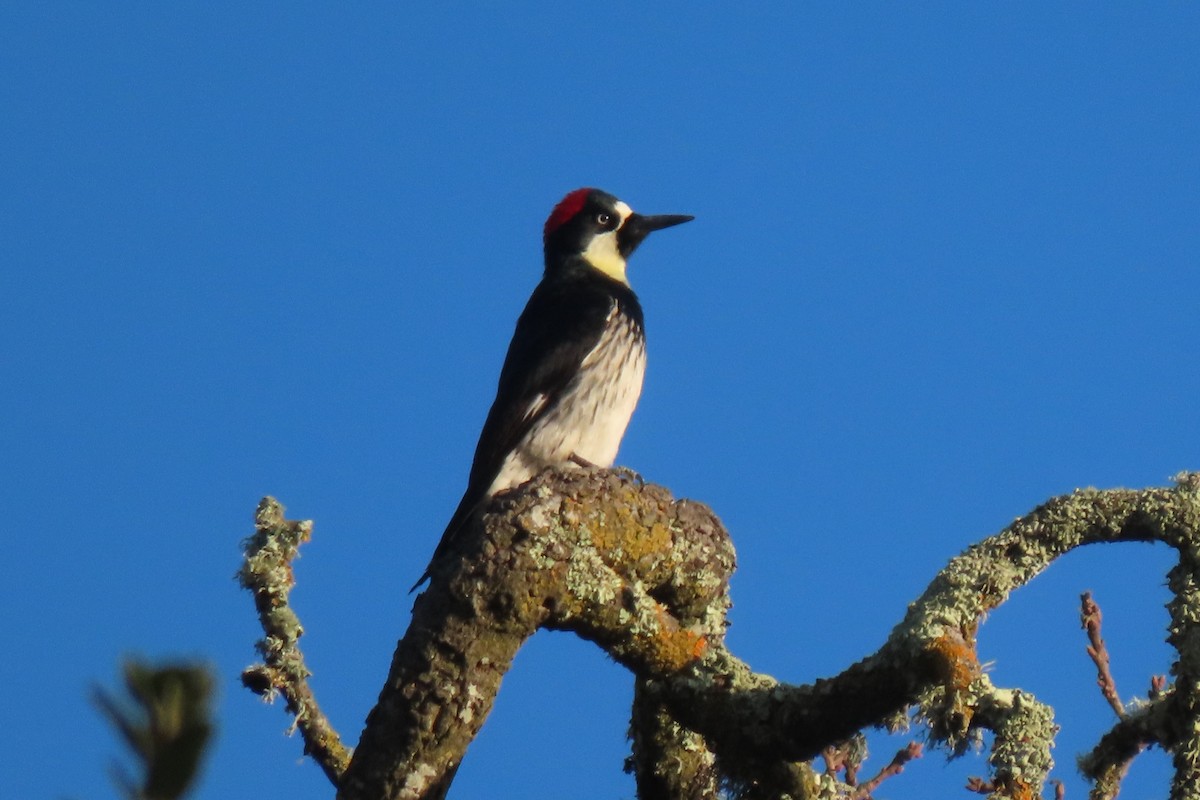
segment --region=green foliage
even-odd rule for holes
[[[212,734],[211,701],[215,681],[211,669],[205,665],[181,663],[154,666],[130,657],[123,665],[124,679],[128,697],[120,699],[98,687],[94,688],[94,701],[101,712],[119,732],[133,752],[143,774],[137,780],[119,765],[114,767],[114,778],[128,800],[176,800],[183,797],[196,780],[203,757]]]

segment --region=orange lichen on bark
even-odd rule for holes
[[[664,672],[676,672],[685,668],[702,655],[707,646],[704,636],[687,630],[674,630],[662,629],[653,642],[654,659]]]
[[[947,689],[956,692],[964,692],[981,672],[979,661],[972,642],[962,636],[948,632],[932,642],[927,649],[938,657],[944,671],[943,679]]]
[[[1031,785],[1022,780],[1016,778],[1005,781],[998,781],[996,788],[998,793],[1013,800],[1034,800],[1039,796]]]
[[[676,672],[686,667],[700,657],[708,645],[703,635],[687,629],[680,629],[677,622],[663,606],[659,605],[657,609],[659,625],[651,643],[654,653],[654,659],[660,667],[669,672]]]
[[[967,733],[975,714],[975,706],[968,700],[971,685],[981,673],[979,661],[972,642],[962,636],[960,631],[949,629],[928,645],[925,651],[936,659],[936,667],[943,688],[942,707],[934,726],[935,731],[948,741],[957,741]]]
[[[613,554],[619,553],[635,564],[648,556],[667,554],[671,549],[672,539],[668,526],[662,522],[656,522],[648,527],[632,511],[629,505],[620,505],[608,510],[607,514],[593,523],[591,532],[593,544],[606,560]]]

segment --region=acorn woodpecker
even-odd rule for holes
[[[642,309],[626,278],[626,260],[651,232],[692,220],[692,215],[640,215],[615,197],[597,189],[582,188],[565,195],[546,220],[543,232],[545,270],[519,318],[500,374],[497,392],[477,444],[466,490],[416,588],[429,577],[430,571],[462,530],[498,492],[518,486],[547,466],[611,467],[641,391],[645,366],[645,344]]]

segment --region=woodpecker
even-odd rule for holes
[[[544,272],[516,324],[499,379],[496,395],[479,437],[465,493],[444,532],[428,568],[413,588],[420,586],[460,532],[498,492],[518,486],[547,466],[611,467],[641,391],[646,360],[642,308],[626,277],[627,259],[651,232],[693,220],[689,215],[640,215],[610,193],[583,187],[566,195],[551,212],[543,228]]]

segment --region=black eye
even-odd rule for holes
[[[601,212],[596,215],[596,220],[599,225],[603,226],[607,226],[611,221],[611,216],[605,212]]]

